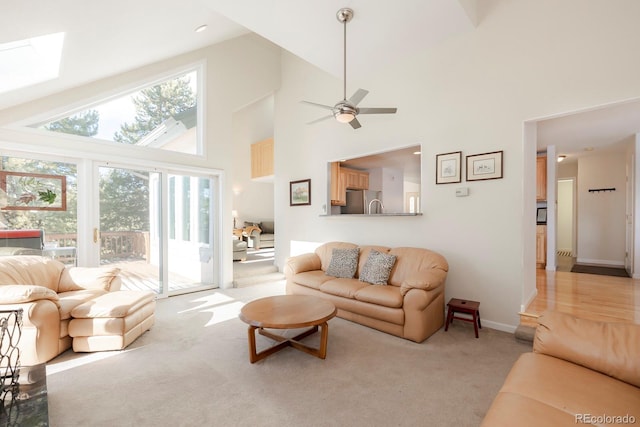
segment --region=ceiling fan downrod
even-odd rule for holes
[[[348,8],[342,8],[337,12],[336,16],[339,22],[343,23],[343,100],[346,101],[346,62],[347,58],[346,53],[346,30],[347,24],[353,17],[354,13],[352,9]]]

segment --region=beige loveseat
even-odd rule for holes
[[[444,325],[444,287],[449,265],[444,257],[437,253],[426,249],[405,247],[391,248],[380,246],[360,246],[344,242],[332,242],[323,244],[312,253],[292,257],[287,260],[284,270],[286,277],[286,293],[291,294],[302,294],[318,296],[329,300],[338,308],[338,316],[413,341],[422,342]],[[369,258],[372,254],[376,255],[375,259],[392,259],[392,267],[385,285],[376,285],[362,280]],[[333,265],[345,249],[357,252],[357,263],[353,277],[337,277],[330,275]]]
[[[28,366],[48,361],[72,346],[72,337],[78,336],[78,351],[95,351],[120,348],[142,333],[141,328],[148,329],[153,322],[155,300],[152,292],[119,291],[121,284],[118,268],[100,267],[95,268],[67,267],[59,261],[39,256],[0,256],[0,310],[10,310],[23,309],[23,326],[19,344],[21,365]],[[77,334],[70,333],[73,321],[80,323]],[[121,328],[124,321],[128,323],[124,329],[114,331],[115,326]],[[90,324],[91,333],[89,344],[86,331]],[[139,310],[143,305],[145,310]]]
[[[515,363],[482,423],[482,427],[517,426],[542,426],[611,425],[640,424],[640,325],[598,322],[579,318],[559,312],[547,312],[540,317],[533,344],[533,352],[523,354]]]

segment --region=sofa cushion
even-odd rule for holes
[[[260,225],[260,227],[262,231],[262,233],[267,234],[273,234],[275,233],[274,228],[274,221],[262,221]]]
[[[371,286],[356,279],[336,278],[332,278],[320,286],[320,290],[325,293],[342,297],[354,299],[357,292],[364,287]]]
[[[377,285],[387,285],[391,270],[395,264],[396,256],[380,252],[376,250],[371,250],[364,266],[360,274],[359,280]]]
[[[72,310],[83,303],[105,294],[108,292],[101,289],[91,289],[89,290],[85,290],[69,291],[58,294],[60,307],[60,320],[70,319]]]
[[[290,280],[302,286],[310,288],[319,290],[322,284],[330,280],[335,279],[331,276],[327,276],[322,270],[315,270],[311,271],[307,271],[296,274],[292,276]]]
[[[640,364],[638,360],[640,353],[640,325],[625,323],[614,323],[602,322],[579,318],[568,314],[554,311],[546,311],[538,320],[539,324],[536,330],[533,348],[534,352],[550,355],[603,373],[636,386],[640,388]]]
[[[53,301],[58,304],[59,297],[57,293],[47,287],[35,285],[0,285],[0,304],[17,304],[47,299]]]
[[[71,267],[64,270],[60,279],[59,292],[65,292],[86,289],[101,289],[110,292],[112,283],[118,276],[120,269],[115,267]]]
[[[76,319],[99,318],[122,318],[134,312],[155,300],[155,294],[150,291],[119,291],[107,293],[77,306],[72,311],[72,316]]]
[[[65,268],[64,264],[58,261],[49,258],[38,256],[8,256],[6,257],[0,257],[0,284],[13,285],[37,285],[46,287],[56,292],[58,291],[58,285],[62,272]]]
[[[389,254],[396,255],[397,259],[396,264],[391,273],[389,280],[389,284],[396,286],[401,286],[404,281],[415,276],[417,271],[438,269],[448,272],[448,264],[445,258],[441,255],[433,251],[423,248],[401,247],[389,250]]]
[[[332,258],[325,274],[339,278],[353,278],[355,275],[358,263],[359,248],[350,248],[348,249],[334,248],[332,252]]]
[[[403,297],[399,287],[391,286],[367,286],[362,288],[356,292],[355,297],[357,300],[383,306],[395,308],[399,308],[403,306]]]

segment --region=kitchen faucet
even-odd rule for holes
[[[374,202],[378,202],[380,205],[380,213],[383,213],[384,209],[384,208],[383,204],[381,200],[376,198],[377,199],[373,199],[369,202],[368,209],[368,213],[370,216],[371,212],[372,205]]]

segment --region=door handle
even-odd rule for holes
[[[93,231],[93,239],[94,243],[97,243],[99,239],[99,234],[98,228],[94,228]]]

